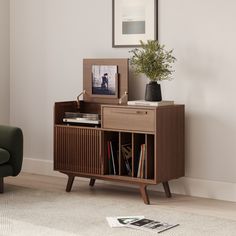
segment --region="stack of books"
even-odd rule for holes
[[[153,101],[139,100],[136,100],[132,101],[128,101],[127,104],[129,105],[144,106],[161,106],[174,105],[174,101],[163,100],[161,101]]]

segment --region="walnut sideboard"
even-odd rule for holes
[[[150,203],[147,191],[147,186],[162,183],[167,197],[171,197],[168,181],[174,179],[184,176],[184,105],[172,105],[156,107],[117,105],[102,104],[82,101],[79,107],[76,101],[55,102],[54,113],[54,170],[68,175],[68,179],[66,191],[71,191],[75,176],[90,178],[89,186],[94,186],[96,179],[115,181],[137,185],[139,186],[144,203],[148,204]],[[62,121],[66,112],[96,113],[101,115],[101,125],[81,125],[67,124]],[[129,145],[131,150],[130,158],[127,162],[123,154],[123,146]],[[110,162],[113,157],[113,163]]]

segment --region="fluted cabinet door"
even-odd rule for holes
[[[100,146],[101,139],[101,131],[95,129],[71,126],[59,126],[55,126],[54,156],[54,170],[76,172],[90,174],[103,174],[102,166],[101,151],[101,144]]]

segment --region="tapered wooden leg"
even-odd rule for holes
[[[96,179],[91,178],[90,181],[89,185],[92,187],[94,186],[95,182]]]
[[[68,180],[66,188],[66,192],[70,192],[74,181],[75,176],[73,175],[68,175]]]
[[[4,191],[4,184],[3,177],[0,177],[0,193],[3,193]]]
[[[166,197],[169,198],[171,197],[171,194],[168,182],[164,182],[162,183],[165,191]]]
[[[150,204],[149,198],[147,192],[147,185],[142,184],[141,186],[140,184],[140,192],[142,197],[145,204]]]

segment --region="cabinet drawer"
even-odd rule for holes
[[[128,130],[135,131],[139,131],[154,132],[155,130],[155,110],[142,108],[134,108],[126,107],[128,108],[122,107],[123,108],[115,107],[103,107],[102,110],[102,127],[104,128],[111,129]]]

